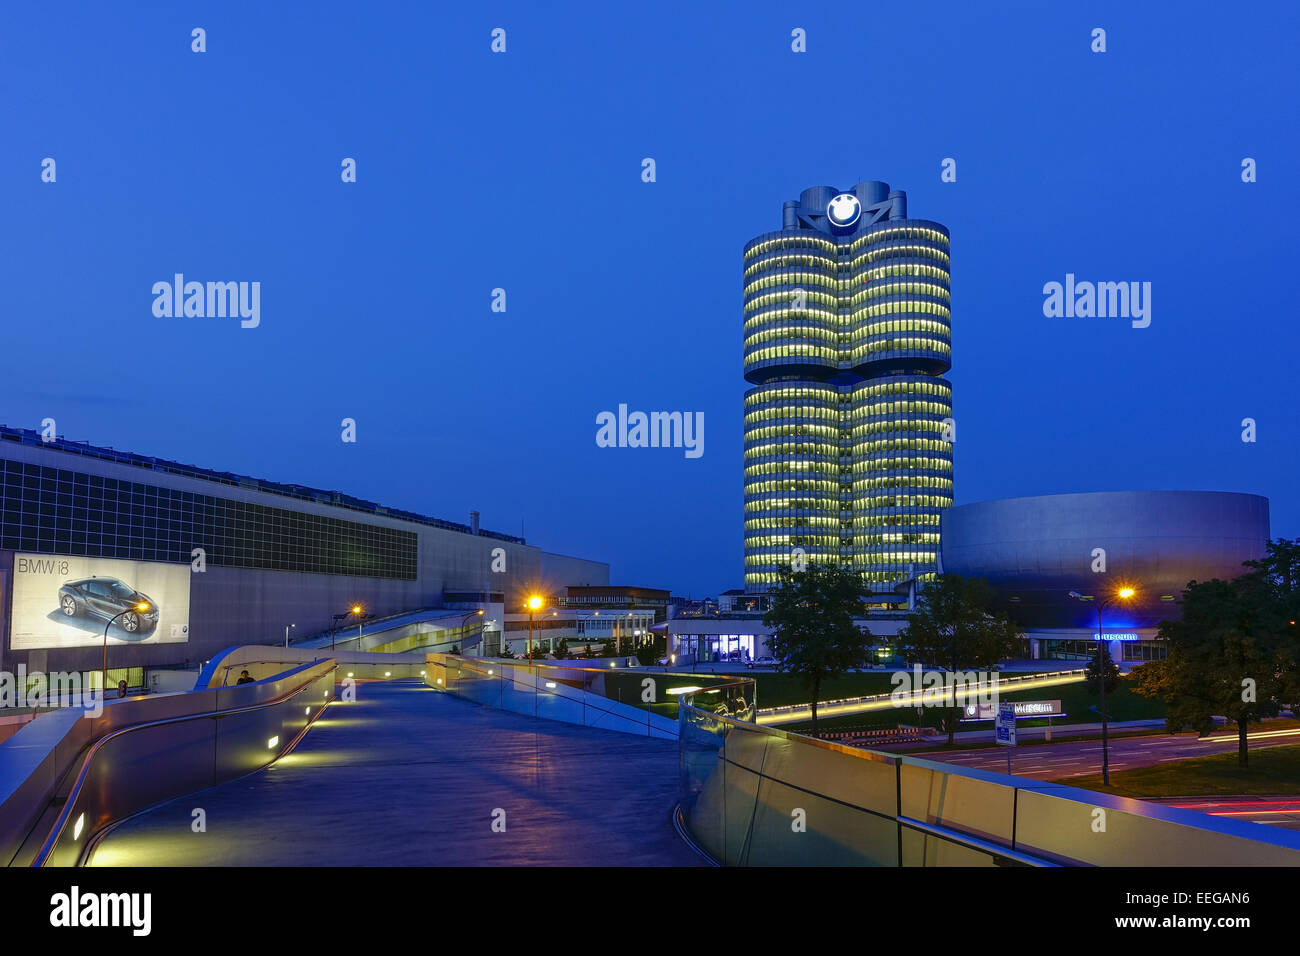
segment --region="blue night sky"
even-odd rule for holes
[[[780,227],[781,204],[809,186],[879,179],[908,192],[910,215],[942,221],[951,229],[957,503],[1028,494],[1121,489],[1235,490],[1270,496],[1274,535],[1300,536],[1295,368],[1294,233],[1298,196],[1294,3],[1254,3],[1229,16],[1220,4],[1043,3],[981,4],[394,4],[144,3],[11,6],[0,39],[5,148],[0,153],[1,255],[6,300],[0,423],[34,428],[51,416],[64,436],[210,467],[323,487],[459,521],[478,508],[486,528],[518,533],[547,549],[610,561],[613,580],[701,596],[741,585],[741,247],[751,236]],[[260,281],[261,326],[243,330],[236,319],[155,318],[151,286],[180,272],[197,281]],[[705,451],[597,448],[595,415],[618,407],[704,412]],[[1043,317],[1043,284],[1077,279],[1152,282],[1152,322]],[[489,52],[492,28],[507,29],[507,54]],[[1090,52],[1092,28],[1106,28],[1108,53]],[[1241,182],[1242,158],[1258,160],[1258,183]],[[1241,442],[1242,418],[1258,420],[1258,443]],[[357,159],[358,182],[340,182],[342,158]],[[957,159],[957,183],[940,182],[942,158]],[[57,183],[40,182],[42,158],[56,158]],[[357,444],[340,441],[342,418],[357,420]],[[207,53],[190,52],[193,27],[207,30]],[[808,53],[790,52],[793,28],[806,29]],[[641,182],[642,157],[656,159],[658,182]],[[495,287],[507,289],[507,312],[490,311]]]

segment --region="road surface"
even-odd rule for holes
[[[908,750],[909,755],[987,770],[1007,772],[1007,751],[1011,750],[1011,773],[1042,780],[1056,780],[1073,776],[1099,774],[1101,769],[1101,741],[1094,740],[1072,743],[990,748],[966,751],[931,752]],[[1150,766],[1165,762],[1236,751],[1239,742],[1235,732],[1220,730],[1200,739],[1191,733],[1186,734],[1111,738],[1109,749],[1109,765],[1112,772]],[[1300,727],[1275,730],[1262,729],[1249,735],[1251,749],[1300,744]]]

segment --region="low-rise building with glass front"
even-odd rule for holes
[[[487,630],[501,629],[500,613],[535,592],[558,593],[570,584],[608,586],[609,564],[545,552],[518,536],[480,528],[476,512],[465,524],[384,506],[338,492],[251,477],[0,426],[0,671],[98,671],[107,646],[110,673],[125,669],[130,687],[144,668],[196,667],[227,645],[297,643],[306,636],[345,632],[359,639],[358,624],[425,609],[442,609],[458,631],[457,609]]]

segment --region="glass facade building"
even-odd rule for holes
[[[906,195],[881,182],[862,182],[845,192],[825,185],[804,190],[799,200],[784,203],[782,229],[756,237],[745,246],[743,256],[744,376],[752,385],[744,397],[744,515],[746,592],[763,592],[777,581],[781,568],[799,559],[854,568],[884,603],[910,580],[931,578],[937,569],[941,512],[953,503],[953,428],[950,384],[943,376],[951,366],[949,232],[937,222],[907,218]]]
[[[414,581],[417,577],[418,539],[414,532],[107,477],[91,473],[0,459],[0,549],[189,564],[194,548],[203,548],[206,562],[212,566],[343,575]]]

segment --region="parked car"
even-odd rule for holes
[[[747,667],[752,668],[756,666],[766,666],[775,667],[777,663],[776,659],[772,656],[768,655],[759,656],[756,660],[747,663]]]
[[[150,633],[156,628],[159,617],[158,605],[149,596],[113,577],[94,577],[66,582],[58,591],[60,611],[69,618],[86,615],[106,620],[116,618],[119,626],[128,633]],[[141,604],[147,604],[148,610],[142,611],[138,609]]]

